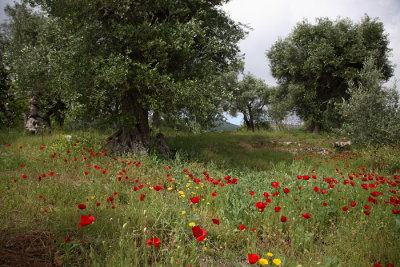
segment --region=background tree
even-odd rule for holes
[[[277,128],[281,130],[283,127],[283,122],[288,116],[290,112],[291,108],[290,102],[286,99],[286,94],[284,94],[282,89],[278,86],[274,87],[270,87],[270,93],[269,104],[267,110],[267,114],[270,120],[274,123]]]
[[[62,113],[65,109],[65,105],[62,101],[61,92],[56,85],[57,78],[59,77],[57,64],[54,64],[54,55],[57,50],[58,30],[56,22],[38,11],[34,11],[23,4],[16,4],[12,7],[8,5],[5,10],[9,18],[9,23],[2,26],[6,36],[5,60],[10,68],[10,74],[15,82],[18,84],[18,94],[22,98],[28,99],[29,105],[29,111],[25,115],[25,128],[32,132],[37,132],[38,130],[51,125],[51,116],[55,116],[55,119],[61,124],[63,124],[63,115]]]
[[[223,95],[223,91],[215,90],[214,78],[236,63],[239,49],[236,43],[246,35],[242,28],[234,22],[218,7],[227,1],[141,1],[129,0],[117,1],[111,0],[105,1],[101,0],[91,1],[32,0],[31,3],[38,5],[53,19],[63,26],[63,32],[69,35],[66,41],[64,68],[60,69],[62,78],[59,86],[76,97],[76,105],[85,106],[94,99],[106,100],[115,99],[113,104],[118,115],[118,131],[107,140],[116,152],[145,152],[150,144],[150,130],[148,118],[150,111],[168,114],[180,113],[187,116],[194,117],[196,121],[207,121],[217,108],[215,104]]]
[[[232,99],[229,104],[229,108],[228,108],[230,115],[237,116],[238,112],[242,114],[244,122],[248,130],[254,131],[257,126],[264,126],[268,123],[266,115],[266,106],[269,100],[270,88],[266,85],[264,81],[255,77],[251,74],[246,74],[241,81],[236,82],[236,84],[232,83],[230,86],[235,88],[232,93]]]
[[[348,100],[344,100],[338,105],[339,111],[345,120],[339,132],[345,135],[352,140],[354,144],[370,147],[376,151],[377,148],[386,145],[398,145],[400,142],[400,108],[399,95],[395,88],[382,88],[384,78],[381,71],[376,68],[376,63],[373,58],[369,58],[365,63],[363,68],[359,74],[359,80],[351,82],[347,91],[350,96]]]
[[[283,94],[287,96],[293,108],[300,118],[309,123],[311,129],[316,132],[322,129],[327,129],[340,126],[340,118],[334,108],[335,104],[343,97],[347,99],[348,79],[358,80],[358,73],[362,69],[365,58],[371,56],[375,58],[377,67],[382,71],[383,79],[387,80],[392,76],[393,68],[388,59],[390,50],[388,46],[389,42],[382,23],[366,16],[357,25],[346,19],[339,19],[333,22],[326,18],[317,19],[317,24],[313,25],[305,21],[298,24],[290,35],[284,39],[277,41],[267,53],[270,63],[272,74],[278,81]]]

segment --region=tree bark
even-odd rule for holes
[[[152,127],[155,128],[159,128],[161,124],[161,120],[160,113],[156,111],[153,113],[152,120]]]
[[[247,128],[248,131],[250,128],[250,122],[248,117],[247,116],[246,112],[243,112],[243,117],[245,124]]]
[[[248,106],[249,116],[249,123],[250,129],[253,133],[255,131],[254,120],[251,106]]]
[[[321,125],[319,123],[315,122],[313,122],[311,128],[312,126],[312,132],[315,134],[320,134],[321,129]]]
[[[133,153],[139,155],[147,155],[150,147],[150,131],[148,119],[148,110],[145,109],[139,101],[140,96],[136,89],[129,89],[122,95],[122,110],[124,118],[116,133],[107,138],[107,142],[113,151],[118,154]]]
[[[44,119],[40,116],[38,104],[39,104],[39,95],[34,93],[30,96],[29,103],[29,110],[28,114],[25,114],[24,123],[24,125],[25,129],[31,133],[36,134],[38,133],[45,128],[46,128],[46,124]]]

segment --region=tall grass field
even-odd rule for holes
[[[10,132],[0,133],[0,266],[263,266],[376,266],[400,266],[400,153],[398,148],[383,148],[374,156],[367,149],[348,151],[334,151],[329,136],[319,136],[297,131],[285,132],[178,134],[167,135],[167,142],[175,153],[172,159],[163,159],[156,156],[138,157],[134,155],[114,156],[101,146],[106,135],[93,132],[62,133],[33,136]]]

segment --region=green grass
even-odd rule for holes
[[[268,259],[280,258],[283,266],[371,266],[375,263],[400,263],[399,216],[391,211],[400,208],[384,202],[399,197],[398,186],[391,187],[397,180],[399,150],[391,148],[382,149],[378,157],[381,164],[370,170],[370,157],[366,150],[355,153],[322,156],[317,153],[301,152],[293,155],[286,150],[302,147],[328,147],[331,141],[328,136],[317,136],[299,132],[209,133],[201,135],[169,135],[166,140],[177,153],[175,159],[165,160],[153,156],[138,158],[132,155],[117,159],[100,151],[103,135],[94,133],[73,133],[71,142],[62,133],[34,136],[11,133],[0,133],[1,146],[0,153],[0,264],[12,265],[10,255],[4,252],[15,250],[22,251],[14,261],[34,266],[32,258],[48,263],[71,266],[248,266],[247,253],[257,253]],[[206,241],[199,242],[192,235],[191,221],[208,231]],[[255,202],[265,202],[264,192],[271,194],[280,191],[279,195],[269,197],[271,201],[263,212],[258,212]],[[80,216],[88,213],[95,217],[94,223],[83,227],[78,225]],[[151,246],[145,242],[154,236],[161,240],[160,248]],[[378,204],[367,202],[373,191],[384,193],[376,197]],[[375,189],[363,190],[362,183],[376,185]],[[191,203],[190,197],[205,196],[196,204]],[[364,215],[364,205],[371,205],[371,215]],[[336,179],[332,189],[324,178]],[[292,141],[296,144],[285,145],[274,141]],[[312,219],[303,218],[302,213],[311,213]],[[279,182],[280,188],[272,188],[272,181]],[[314,191],[315,187],[326,190],[326,194]],[[77,204],[84,204],[88,207],[81,211]],[[299,176],[311,176],[309,180],[298,179]],[[214,224],[210,219],[219,219],[220,225]],[[345,179],[354,182],[354,186],[344,183]],[[238,183],[228,184],[228,180],[236,179]],[[164,188],[159,191],[153,190],[156,185]],[[281,216],[287,216],[287,222],[281,222]],[[275,255],[271,258],[266,257],[267,251]],[[280,212],[273,211],[276,206],[282,207]],[[203,172],[207,172],[210,179],[205,179]],[[285,187],[291,191],[287,194],[282,191]],[[351,200],[358,204],[350,208]],[[238,225],[245,225],[246,229],[240,230]],[[143,201],[139,200],[141,194],[146,195]],[[350,207],[348,211],[341,210],[346,206]],[[111,196],[115,200],[107,201]]]

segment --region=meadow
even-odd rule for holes
[[[34,136],[11,132],[1,132],[0,138],[0,266],[293,266],[398,266],[400,262],[400,193],[400,153],[398,148],[388,147],[380,149],[375,156],[367,148],[348,151],[334,151],[331,144],[333,138],[326,135],[314,135],[300,131],[185,134],[169,133],[166,140],[175,153],[173,159],[163,159],[154,155],[139,157],[132,155],[117,158],[101,146],[106,134],[93,132],[53,133]]]

